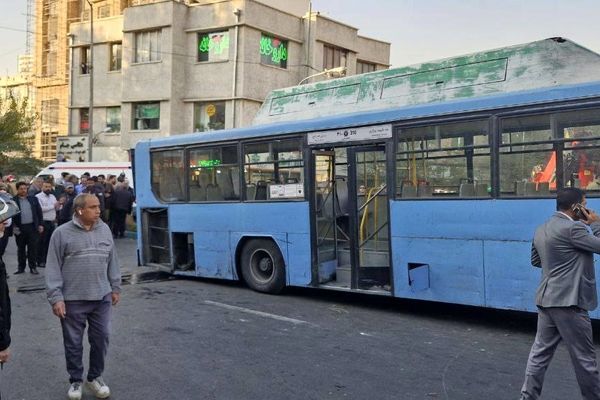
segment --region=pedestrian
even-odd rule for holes
[[[29,263],[30,272],[33,274],[38,274],[37,267],[37,251],[40,234],[44,232],[42,223],[43,217],[41,208],[38,199],[34,196],[28,195],[27,184],[21,181],[17,183],[17,194],[13,199],[17,204],[21,212],[13,218],[13,231],[18,249],[18,269],[14,274],[20,274],[25,272],[26,262]]]
[[[82,193],[94,194],[98,199],[100,203],[101,213],[104,212],[105,208],[104,191],[104,187],[98,185],[98,180],[96,176],[93,176],[86,179],[86,186],[82,191]]]
[[[58,214],[58,225],[61,225],[71,220],[72,218],[72,208],[74,199],[77,195],[75,192],[75,186],[70,182],[65,183],[64,203]]]
[[[43,183],[43,178],[41,177],[35,177],[28,190],[28,195],[33,196],[34,196],[41,192]]]
[[[113,226],[113,236],[116,238],[124,238],[126,216],[131,213],[134,199],[132,194],[128,189],[128,185],[124,182],[119,182],[116,186],[115,190],[111,198],[111,211]]]
[[[584,192],[576,188],[566,188],[557,192],[557,212],[545,223],[536,230],[532,246],[531,261],[533,266],[542,268],[541,282],[536,292],[536,303],[538,310],[537,332],[527,363],[525,380],[521,390],[521,400],[540,399],[545,373],[559,343],[564,342],[570,354],[576,376],[583,398],[587,400],[600,399],[600,381],[597,366],[592,334],[592,326],[588,312],[597,308],[597,294],[595,280],[594,253],[600,254],[600,216],[594,212],[585,208],[586,200]]]
[[[12,236],[12,219],[8,218],[0,224],[2,224],[3,234],[0,238],[0,262],[2,262],[2,258],[5,252],[10,236]],[[8,194],[7,189],[7,185],[4,183],[0,183],[0,194],[5,193],[3,194]]]
[[[75,187],[75,192],[78,194],[82,193],[84,189],[85,189],[87,185],[87,181],[90,176],[89,177],[89,173],[86,172],[80,176],[79,180],[79,184],[76,184]]]
[[[8,362],[11,356],[9,347],[11,343],[10,331],[11,327],[11,306],[7,281],[7,276],[4,262],[0,258],[0,363]],[[5,226],[3,222],[0,222],[0,239],[5,233]]]
[[[86,324],[88,324],[88,340],[90,345],[89,367],[87,375],[87,385],[97,398],[106,398],[110,396],[110,390],[102,378],[109,341],[111,306],[119,303],[121,288],[121,275],[113,240],[109,228],[100,218],[100,206],[98,198],[91,194],[81,194],[76,197],[73,203],[74,216],[71,221],[57,228],[51,238],[46,267],[46,276],[47,296],[53,312],[61,321],[67,369],[71,386],[67,392],[70,400],[80,400],[82,395],[83,365],[83,337]]]
[[[50,238],[55,228],[57,209],[60,205],[52,192],[52,185],[50,181],[45,181],[42,186],[42,192],[38,193],[36,196],[41,207],[43,216],[42,220],[42,224],[44,228],[40,236],[37,259],[37,266],[41,268],[45,268],[46,260]]]

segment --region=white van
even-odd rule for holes
[[[134,186],[131,163],[129,162],[115,162],[103,161],[101,162],[54,162],[46,167],[35,176],[43,177],[51,175],[54,177],[55,181],[60,178],[63,171],[80,177],[83,173],[88,172],[92,176],[97,176],[101,174],[105,176],[112,175],[118,176],[123,172],[131,187]]]

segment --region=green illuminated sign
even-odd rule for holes
[[[229,37],[228,33],[220,33],[218,34],[208,34],[203,36],[200,41],[199,46],[199,52],[210,52],[214,54],[220,55],[229,48]]]
[[[202,168],[202,167],[206,168],[209,167],[213,167],[221,165],[221,160],[198,160],[197,162],[197,166]]]
[[[287,47],[287,43],[279,39],[266,36],[262,35],[260,42],[260,52],[261,56],[265,56],[270,57],[271,62],[275,64],[279,64],[283,61],[287,61],[288,55]]]

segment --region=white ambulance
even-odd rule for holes
[[[126,179],[129,181],[129,186],[133,188],[134,184],[131,163],[126,161],[127,162],[100,161],[102,162],[54,162],[46,167],[35,176],[45,177],[51,175],[54,177],[55,181],[61,178],[61,174],[65,171],[78,177],[87,172],[92,176],[97,176],[101,174],[108,178],[108,175],[114,175],[118,177],[120,174],[124,174]]]

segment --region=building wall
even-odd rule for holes
[[[354,72],[357,52],[369,61],[385,67],[389,60],[389,44],[357,36],[357,29],[313,13],[311,27],[311,39],[308,40],[306,19],[301,17],[308,9],[308,2],[303,0],[292,7],[290,2],[252,0],[136,2],[136,6],[125,9],[122,16],[95,21],[94,54],[94,133],[102,131],[106,120],[106,107],[121,105],[121,135],[99,135],[99,145],[114,146],[118,140],[121,150],[133,148],[138,140],[190,132],[194,131],[194,103],[199,102],[208,103],[225,102],[225,128],[250,125],[263,100],[271,90],[296,85],[309,74],[322,71],[323,43],[349,49],[348,70]],[[220,31],[229,32],[228,60],[198,62],[198,35]],[[161,29],[160,60],[140,63],[135,61],[136,34],[157,29]],[[263,33],[287,42],[287,68],[261,63],[260,45]],[[160,102],[160,125],[158,129],[138,129],[133,123],[135,104],[142,102]],[[79,109],[89,106],[89,75],[74,73],[73,78],[73,112],[70,120],[73,126],[79,127]],[[72,24],[72,32],[75,36],[74,65],[79,65],[81,52],[77,50],[89,42],[89,22]],[[122,39],[123,56],[121,73],[108,72],[108,44]],[[237,69],[235,86],[233,81],[236,50],[237,54]],[[233,11],[237,9],[242,10],[238,17]],[[279,3],[285,11],[275,9]],[[238,44],[236,49],[236,29],[238,33]]]

